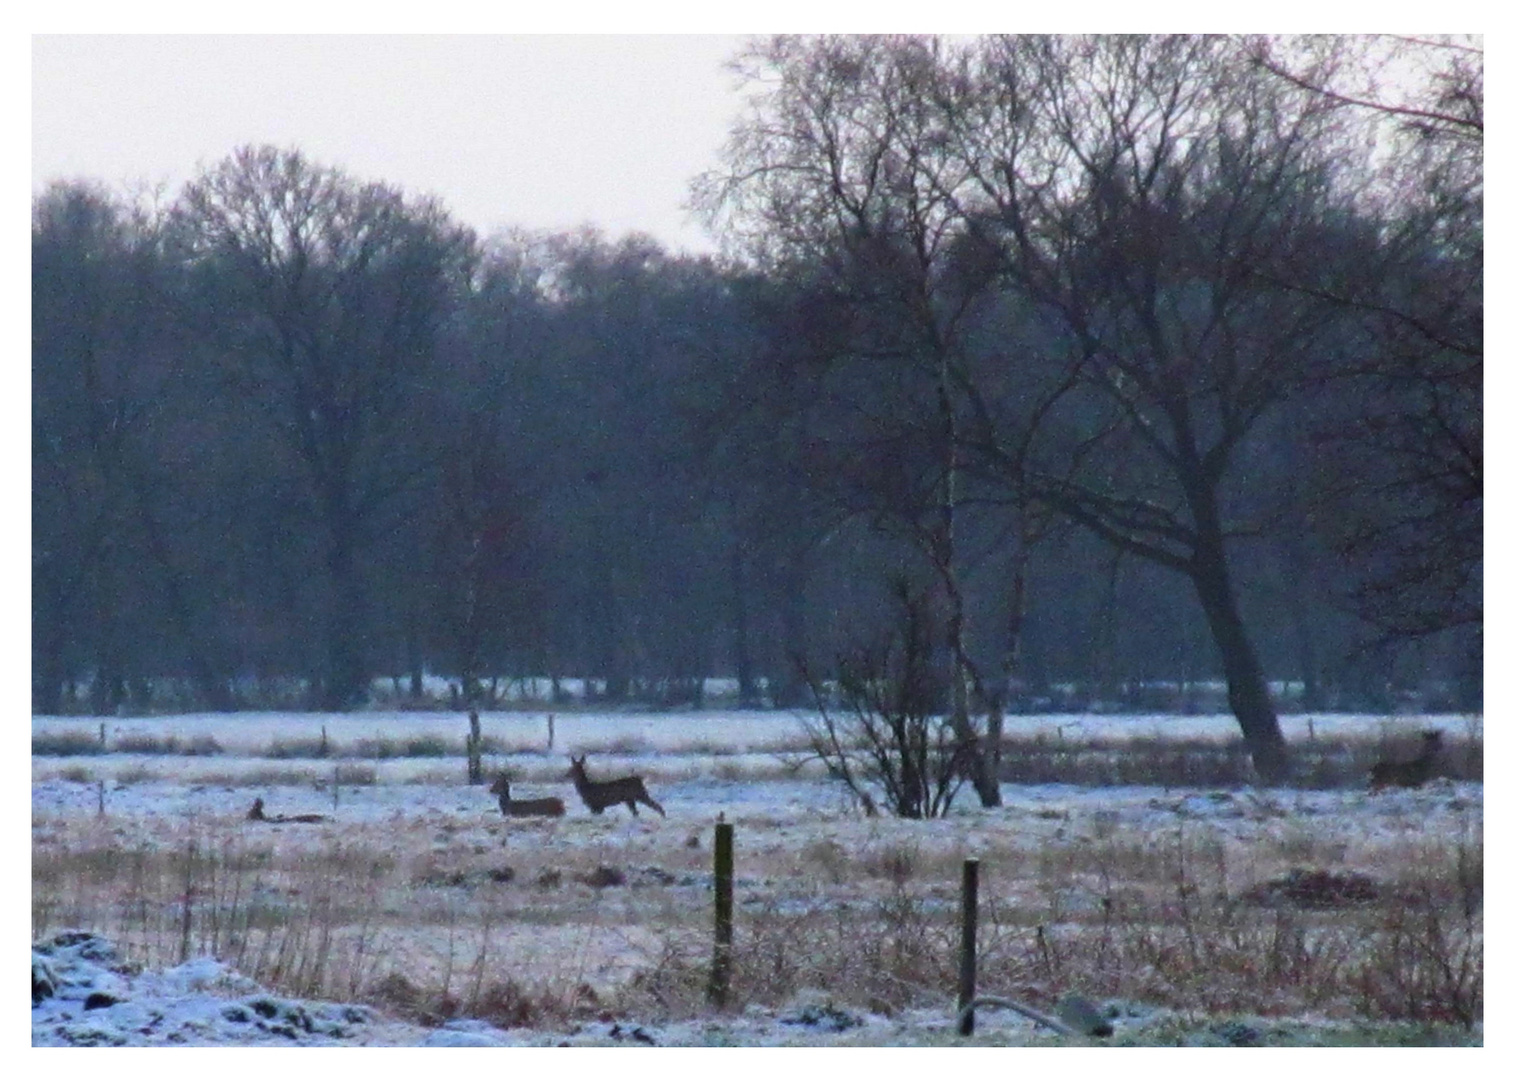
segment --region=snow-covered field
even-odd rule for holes
[[[1075,989],[1110,1003],[1120,1040],[1175,1023],[1174,987],[1145,998],[1099,992],[1125,976],[1079,966],[1071,959],[1113,910],[1169,911],[1174,865],[1209,896],[1238,897],[1300,865],[1369,875],[1388,893],[1399,879],[1429,877],[1476,841],[1481,875],[1482,784],[1436,780],[1422,789],[1391,792],[1002,785],[1003,807],[985,811],[965,788],[945,820],[866,818],[838,783],[799,763],[800,721],[787,713],[555,714],[549,752],[545,712],[485,714],[490,769],[510,769],[516,799],[559,795],[569,808],[561,820],[505,820],[485,789],[467,786],[458,756],[395,757],[408,740],[442,737],[456,756],[467,725],[457,714],[254,714],[107,720],[107,747],[157,742],[159,752],[33,756],[33,937],[44,942],[71,928],[106,934],[120,953],[81,940],[56,946],[49,961],[66,989],[34,1008],[34,1043],[309,1042],[426,1045],[951,1043],[950,978],[957,883],[963,857],[981,859],[989,942],[980,989],[1047,1001]],[[712,825],[720,817],[736,826],[737,961],[765,966],[726,1013],[704,1007],[697,980],[709,953]],[[1012,717],[1009,732],[1067,739],[1235,739],[1228,717]],[[668,814],[587,813],[564,776],[567,753],[588,753],[595,776],[640,771]],[[1286,717],[1287,737],[1375,740],[1429,726],[1459,737],[1482,733],[1464,717]],[[1311,1011],[1248,996],[1244,977],[1227,996],[1267,1042],[1284,1015],[1332,1038],[1355,1022],[1348,1002],[1324,1001]],[[1048,1038],[1014,1013],[984,1012],[975,1041],[1024,1042]],[[33,743],[68,733],[96,739],[99,722],[36,717]],[[322,814],[325,822],[273,824],[245,820],[254,796],[274,815]],[[215,739],[217,754],[161,753],[168,739]],[[292,748],[319,739],[325,726],[328,758],[301,757]],[[892,985],[865,989],[872,969],[893,964]],[[120,1002],[85,1009],[92,981]],[[878,942],[918,951],[903,959],[868,953]],[[1050,954],[1043,932],[1066,936],[1067,961]],[[1206,1042],[1205,1025],[1163,1038]],[[148,965],[139,975],[121,971],[120,957]]]
[[[804,714],[783,711],[577,712],[554,713],[546,710],[483,713],[483,734],[524,750],[548,751],[548,717],[552,717],[555,753],[592,752],[726,753],[763,751],[802,742]],[[211,737],[229,754],[261,753],[272,745],[317,740],[324,728],[335,747],[355,751],[362,742],[440,737],[460,745],[467,731],[467,719],[456,712],[407,712],[332,714],[254,712],[105,719],[108,746],[127,738],[177,738],[187,744],[197,737]],[[1005,717],[1005,735],[1120,740],[1160,738],[1230,741],[1240,737],[1234,719],[1227,715],[1051,714]],[[1372,738],[1432,726],[1459,733],[1473,721],[1464,716],[1389,716],[1365,714],[1295,714],[1280,718],[1284,736],[1293,742],[1313,735]],[[71,734],[83,739],[96,739],[101,721],[90,718],[33,716],[32,736]]]

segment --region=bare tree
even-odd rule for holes
[[[934,189],[948,173],[929,108],[938,48],[926,39],[848,38],[807,40],[780,37],[757,45],[735,63],[752,84],[775,72],[780,83],[731,137],[725,170],[702,177],[696,199],[754,258],[778,260],[812,279],[812,287],[842,330],[825,343],[820,361],[873,384],[844,404],[860,420],[829,470],[840,502],[911,543],[932,569],[945,604],[944,635],[952,660],[950,716],[965,767],[984,806],[1000,805],[999,787],[969,714],[970,684],[980,682],[967,651],[960,526],[963,484],[959,427],[963,404],[951,373],[961,363],[962,333],[993,279],[968,273],[949,258],[956,230],[950,201]],[[920,395],[930,395],[931,409],[918,408]],[[877,392],[894,386],[893,400]]]
[[[121,622],[127,568],[122,562],[125,535],[133,516],[128,462],[148,416],[150,400],[137,392],[131,357],[123,352],[124,264],[133,239],[127,210],[107,191],[80,185],[54,185],[34,203],[32,247],[32,478],[33,482],[32,547],[34,708],[42,712],[60,711],[62,686],[75,664],[93,661],[97,709],[114,711],[122,692],[123,653],[130,631]]]
[[[161,214],[150,193],[135,197],[75,183],[52,185],[34,202],[32,268],[34,686],[38,711],[58,711],[64,680],[92,669],[93,707],[110,713],[147,688],[150,676],[186,669],[214,708],[227,704],[213,621],[204,617],[203,592],[192,589],[168,551],[166,518],[181,532],[192,532],[204,516],[194,504],[180,500],[172,476],[184,438],[185,394],[179,377],[182,348],[170,313],[168,268],[161,249]],[[143,634],[144,620],[164,626],[164,635]]]
[[[474,255],[472,233],[453,224],[438,203],[412,199],[383,184],[360,184],[337,170],[316,165],[297,152],[265,147],[243,147],[185,187],[176,214],[185,263],[215,296],[215,318],[204,326],[225,366],[227,388],[252,399],[306,473],[311,509],[324,534],[325,642],[320,701],[324,708],[344,708],[360,695],[366,680],[361,560],[376,513],[416,477],[416,456],[403,453],[413,398],[423,390],[440,319]]]
[[[964,478],[1000,488],[1003,502],[1023,515],[1049,507],[1117,548],[1184,575],[1195,590],[1227,678],[1230,701],[1260,776],[1271,781],[1288,774],[1288,757],[1260,662],[1241,614],[1229,545],[1263,524],[1247,518],[1237,464],[1260,423],[1324,373],[1343,345],[1347,318],[1322,287],[1351,272],[1353,256],[1339,240],[1364,163],[1337,123],[1344,104],[1277,79],[1233,40],[1201,37],[1000,37],[958,46],[922,39],[776,39],[747,56],[754,79],[775,87],[732,137],[729,171],[705,181],[704,198],[723,210],[730,235],[759,261],[805,258],[855,271],[842,279],[870,305],[855,305],[847,349],[914,361],[930,378],[935,404],[898,417],[895,433],[917,431],[923,445],[948,444],[929,488],[939,496],[939,526],[925,550],[945,572],[956,566],[951,527]]]
[[[1006,287],[1029,301],[1049,333],[1041,389],[1010,412],[970,380],[979,420],[972,442],[979,466],[1014,492],[1054,508],[1117,548],[1180,573],[1194,586],[1224,669],[1231,704],[1259,775],[1272,782],[1288,774],[1288,756],[1261,666],[1240,612],[1228,541],[1246,526],[1227,492],[1242,445],[1263,418],[1291,397],[1331,354],[1337,308],[1275,283],[1278,275],[1321,241],[1342,204],[1332,186],[1344,152],[1334,137],[1332,102],[1268,84],[1223,39],[1165,38],[998,38],[982,43],[941,86],[944,134],[972,179],[970,196],[954,198],[984,259],[997,260]]]
[[[1342,106],[1365,140],[1377,136],[1387,150],[1382,153],[1360,211],[1376,223],[1373,242],[1358,249],[1362,271],[1335,282],[1314,283],[1318,293],[1358,315],[1368,336],[1367,348],[1349,372],[1343,403],[1316,432],[1322,465],[1314,475],[1316,499],[1333,512],[1319,516],[1328,542],[1355,568],[1349,589],[1354,610],[1392,642],[1482,624],[1483,58],[1481,38],[1376,36],[1249,42],[1255,64],[1289,85]],[[1295,286],[1311,284],[1295,275]]]

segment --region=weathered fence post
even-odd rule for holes
[[[97,781],[97,797],[98,801],[97,808],[97,815],[102,818],[105,816],[105,781],[101,779]]]
[[[724,1007],[728,1000],[730,980],[732,931],[733,839],[733,825],[719,820],[715,826],[714,857],[715,910],[715,944],[708,993],[709,1000],[718,1007]]]
[[[555,719],[554,714],[550,713],[547,716],[547,749],[550,753],[554,748],[555,736]]]
[[[979,859],[969,858],[964,860],[962,880],[962,933],[960,955],[958,994],[958,1007],[960,1011],[958,1034],[964,1036],[972,1035],[975,1025],[974,1012],[966,1007],[975,999],[976,985],[976,937],[978,909],[978,881]]]
[[[99,725],[98,739],[100,747],[103,749],[105,748],[107,739],[106,734],[106,724],[102,721]]]
[[[339,806],[340,776],[341,775],[340,766],[333,765],[332,787],[333,799],[333,810],[336,811]]]
[[[469,713],[470,732],[467,739],[467,781],[469,785],[477,785],[482,783],[481,745],[482,741],[479,716],[476,708],[470,708]]]

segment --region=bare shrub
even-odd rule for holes
[[[1469,1029],[1483,1018],[1483,954],[1481,928],[1475,920],[1444,910],[1433,897],[1422,895],[1388,908],[1369,930],[1369,959],[1357,969],[1354,980],[1365,1014],[1392,1020],[1457,1024]]]
[[[334,782],[342,786],[371,786],[377,782],[377,771],[374,766],[361,764],[342,764],[337,766],[334,771]]]
[[[143,734],[126,734],[117,738],[112,749],[116,752],[127,754],[203,756],[222,754],[224,749],[215,738],[207,734],[197,735],[183,742],[176,736],[155,736]]]
[[[577,880],[595,889],[623,886],[626,882],[626,875],[619,867],[604,865],[600,865],[590,872],[577,876]]]
[[[903,818],[935,818],[946,814],[965,777],[964,750],[943,711],[949,681],[942,667],[937,633],[924,596],[899,586],[899,629],[838,658],[835,705],[828,704],[822,684],[807,670],[802,671],[818,703],[818,717],[803,720],[812,753],[858,798],[868,813],[880,802],[892,813]]]
[[[800,861],[801,865],[819,872],[832,884],[840,884],[848,878],[852,861],[846,849],[838,842],[829,838],[808,842],[800,851]]]
[[[862,859],[862,868],[871,876],[887,879],[897,886],[902,886],[916,876],[921,867],[923,857],[919,842],[906,841],[888,844],[880,850],[870,852]]]
[[[321,758],[327,756],[330,750],[330,742],[320,738],[300,738],[298,739],[276,739],[266,748],[264,756],[274,759]]]
[[[542,1012],[538,1005],[514,979],[491,982],[479,997],[472,1014],[501,1028],[530,1027],[539,1021]]]
[[[106,748],[95,735],[83,732],[62,731],[56,732],[33,733],[31,743],[33,756],[71,756],[96,755],[106,753]]]
[[[434,735],[424,735],[406,739],[403,744],[403,756],[410,757],[438,758],[457,754],[461,752],[443,737]]]

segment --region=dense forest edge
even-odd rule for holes
[[[755,40],[732,64],[753,94],[718,163],[692,183],[691,203],[723,243],[721,255],[677,254],[640,235],[474,233],[437,200],[317,162],[295,147],[241,146],[175,192],[122,192],[95,180],[57,180],[32,206],[32,711],[44,715],[508,705],[508,686],[532,686],[532,705],[794,708],[890,684],[882,712],[940,712],[966,747],[1010,712],[1111,709],[1233,712],[1259,776],[1288,772],[1278,711],[1482,711],[1482,52],[1462,39],[1010,36],[950,42],[909,36]]]

